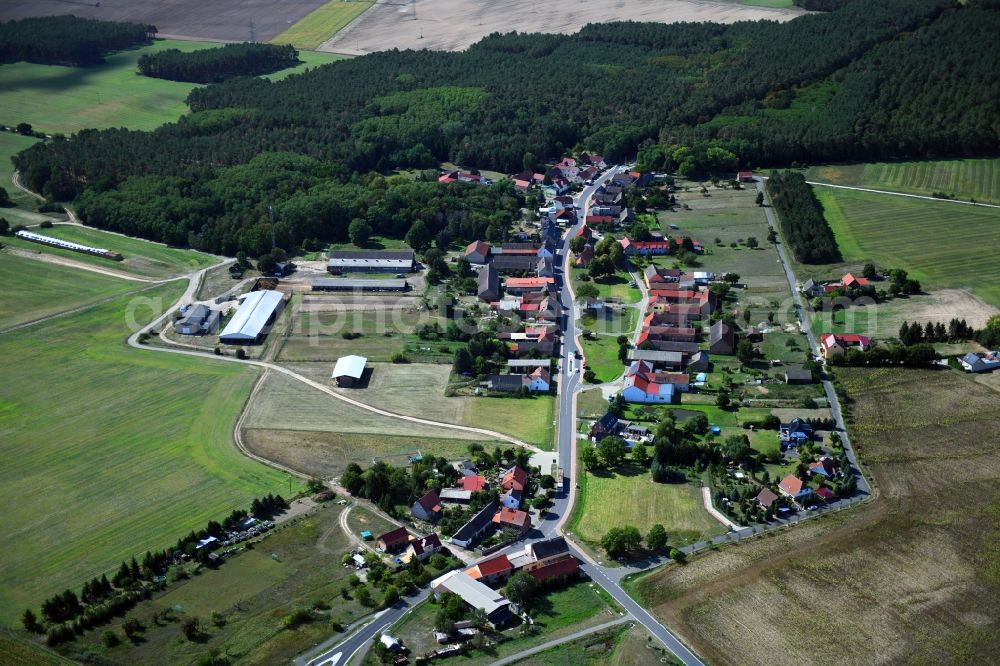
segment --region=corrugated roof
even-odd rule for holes
[[[256,339],[267,325],[270,317],[283,301],[283,294],[277,291],[269,290],[263,290],[249,293],[245,298],[237,311],[220,335],[220,339],[247,340]]]
[[[367,361],[366,357],[354,355],[347,355],[339,358],[332,373],[331,378],[335,379],[344,376],[350,377],[356,379],[360,379],[364,372]]]
[[[501,608],[508,606],[509,602],[498,592],[471,578],[462,571],[453,571],[446,574],[432,582],[432,590],[442,587],[460,597],[467,603],[475,608],[479,608],[483,610],[489,615]]]

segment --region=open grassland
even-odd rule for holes
[[[145,77],[137,75],[137,61],[142,55],[174,48],[186,52],[219,46],[213,43],[171,40],[158,40],[153,45],[108,55],[104,64],[82,68],[35,64],[22,62],[0,65],[0,119],[0,123],[12,126],[24,121],[43,132],[68,134],[84,129],[122,127],[139,130],[151,130],[165,123],[175,121],[188,110],[184,101],[195,84]],[[299,57],[303,64],[265,77],[275,81],[292,73],[340,59],[329,54],[302,52]]]
[[[0,453],[4,460],[0,480],[9,495],[0,514],[8,534],[0,549],[0,621],[9,625],[26,606],[38,604],[44,597],[114,568],[122,558],[171,544],[179,536],[248,503],[254,496],[288,490],[287,477],[242,457],[232,443],[233,426],[256,376],[256,369],[126,348],[129,299],[122,298],[61,318],[0,336],[5,381],[0,389]],[[146,304],[132,313],[140,323],[177,299],[185,286],[177,281],[144,294]]]
[[[271,44],[291,44],[297,48],[314,49],[337,33],[374,4],[374,0],[331,0],[311,12],[291,27],[272,39]]]
[[[147,286],[142,284],[113,277],[43,262],[15,255],[5,251],[0,253],[0,280],[10,287],[0,301],[0,328],[4,329],[130,292],[139,291]]]
[[[533,395],[526,398],[459,395],[445,396],[452,368],[438,364],[369,364],[371,370],[367,385],[362,388],[339,388],[328,379],[332,368],[329,363],[287,364],[295,371],[317,381],[328,382],[333,389],[353,399],[403,415],[419,417],[442,422],[486,428],[518,438],[543,448],[550,448],[554,430],[553,423],[555,398],[551,395]]]
[[[594,371],[598,383],[614,381],[622,375],[625,368],[619,357],[619,346],[615,337],[598,335],[591,339],[582,339],[582,353],[584,357],[584,369],[590,369]]]
[[[456,663],[468,666],[485,666],[505,657],[577,631],[618,618],[618,606],[605,592],[593,584],[581,581],[563,588],[539,594],[528,611],[541,630],[535,634],[521,632],[521,627],[517,626],[501,631],[487,630],[487,638],[497,643],[489,647],[449,658],[447,663]],[[422,655],[440,646],[434,642],[432,630],[439,605],[426,601],[402,617],[389,631],[410,649],[411,654]],[[371,658],[364,663],[372,663]]]
[[[607,531],[614,527],[629,525],[637,527],[643,534],[654,524],[663,524],[672,544],[684,544],[726,533],[726,529],[704,510],[700,487],[688,483],[662,484],[652,482],[649,473],[627,463],[614,473],[604,471],[592,472],[580,470],[577,502],[578,510],[574,512],[571,529],[575,535],[592,544],[597,544]]]
[[[218,569],[206,569],[201,574],[173,584],[165,592],[142,604],[128,614],[139,619],[147,627],[142,640],[134,643],[123,639],[121,646],[107,650],[100,642],[101,630],[91,632],[76,641],[74,648],[90,650],[114,664],[190,664],[212,649],[217,649],[235,662],[250,664],[287,663],[298,653],[336,634],[328,622],[336,619],[346,626],[368,612],[355,598],[345,599],[338,593],[354,570],[342,567],[340,559],[352,546],[338,523],[342,508],[334,504],[326,506],[275,531],[254,547],[226,560]],[[311,608],[315,602],[325,602],[331,609],[318,614],[316,620],[293,629],[284,628],[284,618],[296,608]],[[199,641],[188,641],[181,636],[180,620],[191,615],[201,619],[206,634]],[[174,621],[157,623],[153,618],[155,613],[179,608]],[[214,611],[225,619],[220,626],[207,621]]]
[[[75,663],[39,645],[23,640],[5,632],[0,632],[0,653],[3,657],[3,663],[7,666],[70,666]]]
[[[0,132],[0,184],[8,193],[12,202],[20,206],[27,206],[33,208],[41,202],[37,199],[26,194],[14,187],[11,181],[11,176],[13,172],[13,166],[10,160],[13,156],[38,142],[36,138],[23,136],[10,132]],[[0,210],[0,216],[6,216],[7,210]]]
[[[651,666],[663,664],[678,664],[669,653],[665,652],[658,642],[652,642],[649,633],[640,626],[632,626],[626,623],[553,648],[516,662],[520,666],[601,666],[608,664],[615,666]]]
[[[219,260],[213,256],[195,251],[176,248],[144,240],[102,231],[97,229],[75,225],[62,224],[46,229],[32,229],[43,235],[118,252],[124,257],[123,262],[37,243],[14,237],[4,241],[15,247],[62,257],[111,270],[134,274],[143,277],[163,279],[183,275],[211,265]]]
[[[384,457],[393,464],[405,464],[406,456],[418,450],[451,457],[464,455],[469,443],[476,441],[491,445],[495,443],[473,433],[423,425],[379,415],[336,399],[285,375],[270,372],[262,381],[260,389],[252,399],[244,426],[244,437],[251,451],[305,472],[334,477],[351,461],[367,466],[374,457]]]
[[[940,193],[957,199],[968,200],[972,199],[986,203],[1000,203],[1000,158],[986,159],[965,159],[953,160],[818,166],[810,168],[805,174],[809,180],[840,185],[886,190],[925,195]]]
[[[903,268],[920,281],[924,290],[945,289],[966,289],[994,307],[1000,307],[1000,210],[869,193],[816,187],[815,191],[846,262],[857,264],[872,260],[882,268]],[[844,266],[808,267],[804,274],[837,275]]]
[[[645,603],[675,628],[711,663],[770,664],[780,654],[784,663],[847,664],[890,663],[983,663],[992,661],[1000,648],[1000,633],[995,631],[1000,615],[1000,505],[998,449],[1000,438],[1000,403],[997,392],[954,370],[838,369],[838,376],[852,397],[850,427],[861,456],[875,480],[878,495],[873,503],[697,558],[685,567],[665,567],[634,584]],[[816,636],[844,637],[833,652]]]

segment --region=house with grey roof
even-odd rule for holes
[[[496,301],[500,295],[500,285],[499,274],[494,266],[491,263],[479,271],[477,297],[481,300],[487,302]]]
[[[190,306],[180,319],[176,320],[173,326],[175,331],[182,335],[202,335],[214,333],[218,328],[221,318],[221,311],[213,310],[202,304]]]
[[[720,320],[711,326],[709,338],[709,352],[716,354],[733,354],[736,344],[734,328],[723,320]]]

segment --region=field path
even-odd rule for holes
[[[740,530],[745,528],[733,522],[715,508],[712,503],[711,492],[708,487],[702,487],[701,491],[705,510],[714,518],[721,523],[734,530]]]
[[[216,356],[205,352],[178,348],[172,341],[170,348],[142,345],[137,341],[140,335],[149,331],[166,321],[172,312],[182,304],[196,301],[195,296],[205,273],[215,266],[202,269],[188,275],[189,283],[187,288],[180,298],[159,317],[133,333],[127,341],[130,346],[138,349],[195,356],[199,358],[246,364],[286,375],[336,399],[365,410],[382,416],[407,422],[472,433],[508,442],[528,449],[535,453],[542,453],[541,449],[517,438],[488,429],[442,422],[399,414],[364,403],[341,394],[329,387],[282,366],[270,362],[236,358],[229,356]],[[304,475],[282,465],[250,453],[239,437],[236,444],[244,454],[255,460],[300,477]],[[246,410],[237,423],[238,430],[242,424]]]
[[[41,252],[33,252],[19,248],[10,247],[6,250],[15,255],[27,259],[61,265],[77,269],[84,270],[116,278],[151,284],[155,284],[170,281],[139,277],[129,273],[101,267],[60,256]]]
[[[506,657],[491,663],[491,666],[504,666],[512,664],[552,648],[625,623],[636,621],[629,615],[617,619],[581,630],[565,636],[548,641],[542,644]]]
[[[948,203],[979,207],[1000,209],[1000,205],[983,203],[954,199],[939,198],[931,196],[906,193],[888,190],[868,188],[853,186],[839,185],[816,181],[805,181],[810,185],[814,186],[879,194],[911,198],[931,201],[936,202]],[[758,176],[762,180],[767,180],[768,176]]]
[[[21,184],[19,171],[14,170],[11,174],[11,181],[14,187],[28,195],[36,199],[44,202],[45,198],[41,195],[29,189]]]

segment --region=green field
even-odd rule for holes
[[[12,202],[19,206],[33,209],[41,202],[37,199],[26,194],[14,187],[11,181],[13,170],[11,159],[14,155],[28,148],[38,142],[37,138],[23,136],[10,132],[0,132],[0,185],[7,191]],[[0,216],[7,216],[8,209],[0,210]],[[13,218],[8,218],[13,224]]]
[[[148,286],[144,284],[38,261],[0,251],[0,280],[9,285],[30,285],[30,288],[10,288],[0,303],[0,328],[4,329],[129,292],[136,292]]]
[[[184,101],[194,84],[137,76],[136,63],[142,55],[173,48],[186,52],[219,46],[215,43],[166,40],[158,40],[152,45],[107,56],[105,64],[83,68],[42,65],[22,62],[0,66],[0,123],[11,126],[25,121],[41,132],[69,134],[83,129],[121,127],[139,130],[151,130],[165,123],[174,121],[188,111]],[[264,77],[276,80],[295,72],[344,58],[333,54],[301,51],[299,58],[304,64]]]
[[[315,9],[288,29],[270,41],[275,44],[291,44],[297,48],[314,49],[333,36],[374,4],[374,0],[330,0],[327,4]]]
[[[573,533],[591,544],[597,544],[606,532],[613,527],[629,525],[637,527],[644,535],[653,524],[662,523],[667,531],[671,544],[691,543],[725,533],[727,529],[705,511],[700,488],[690,483],[662,484],[653,482],[648,472],[629,465],[625,465],[615,473],[601,471],[594,473],[581,470],[579,477],[580,487],[570,529]]]
[[[828,183],[925,195],[940,193],[962,200],[974,199],[986,203],[1000,203],[1000,158],[987,159],[973,159],[818,166],[810,168],[805,174],[809,180]]]
[[[1000,308],[1000,210],[894,196],[817,187],[815,191],[833,231],[845,262],[874,261],[879,267],[904,269],[921,282],[924,290],[946,288],[967,289],[986,302]]]
[[[582,351],[585,361],[584,368],[593,370],[599,383],[612,381],[621,376],[625,369],[618,356],[619,352],[619,347],[615,336],[598,335],[591,339],[582,339]]]
[[[651,666],[663,664],[681,664],[657,642],[652,642],[648,633],[640,626],[631,626],[627,624],[617,626],[558,646],[516,662],[520,666],[605,666],[609,664],[613,666]]]
[[[190,250],[174,248],[144,240],[107,232],[92,228],[66,224],[59,224],[47,229],[31,229],[36,233],[86,245],[104,248],[118,252],[125,258],[119,261],[41,244],[14,237],[5,239],[5,243],[27,250],[65,257],[79,262],[149,278],[164,279],[183,275],[211,265],[220,260],[210,255]]]
[[[0,453],[5,461],[0,480],[9,495],[0,515],[10,536],[0,556],[0,622],[10,625],[27,605],[37,605],[44,597],[114,568],[122,558],[169,545],[180,536],[267,492],[288,492],[288,477],[242,457],[232,443],[232,429],[256,375],[255,369],[127,348],[123,343],[130,309],[139,322],[177,300],[185,285],[177,281],[142,294],[148,301],[138,307],[126,297],[65,317],[0,336],[0,354],[5,360],[5,380],[0,390]]]
[[[88,649],[117,664],[190,664],[211,649],[216,649],[242,664],[266,664],[287,663],[297,654],[336,634],[329,620],[338,620],[345,626],[369,612],[355,599],[344,599],[338,593],[354,570],[341,565],[340,558],[352,546],[337,523],[343,508],[334,504],[325,506],[312,515],[297,520],[269,535],[254,547],[226,560],[218,569],[207,569],[198,575],[174,583],[167,590],[129,613],[147,626],[142,640],[133,643],[124,639],[116,622],[110,625],[123,639],[123,644],[110,650],[99,642],[105,628],[85,634],[68,649]],[[291,630],[284,628],[283,620],[294,608],[310,608],[316,601],[328,603],[331,610],[318,612],[315,621]],[[196,642],[181,638],[180,619],[192,616],[201,619],[206,635]],[[174,608],[176,620],[156,623],[153,614]],[[214,611],[224,616],[224,624],[218,627],[208,621]]]
[[[13,635],[0,631],[0,653],[3,657],[3,661],[6,666],[70,666],[76,662],[66,659],[42,646],[21,639]]]

